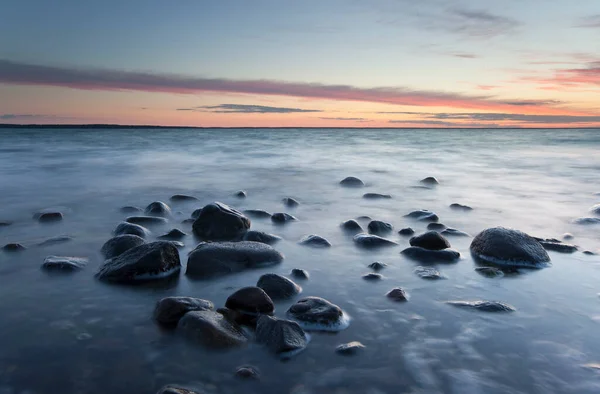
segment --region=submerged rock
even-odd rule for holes
[[[454,262],[460,259],[460,254],[458,251],[449,248],[441,250],[431,250],[416,246],[412,246],[405,249],[400,253],[409,258],[422,262],[432,263],[439,262]]]
[[[300,205],[300,203],[296,200],[293,198],[290,197],[286,197],[282,199],[282,203],[286,206],[292,208],[294,208]]]
[[[49,271],[76,271],[81,269],[87,265],[88,259],[79,257],[52,256],[47,256],[44,260],[42,265],[42,269]]]
[[[129,250],[133,248],[141,245],[145,243],[145,239],[135,235],[127,234],[117,236],[110,239],[101,247],[101,252],[106,259],[110,259],[116,257]]]
[[[223,275],[242,271],[247,269],[264,267],[280,263],[283,259],[283,255],[270,246],[263,243],[248,241],[241,241],[239,242],[213,242],[209,243],[203,242],[198,245],[189,255],[187,265],[186,275],[203,278]]]
[[[489,263],[502,265],[535,268],[543,267],[550,259],[544,247],[534,238],[520,231],[501,227],[495,227],[483,231],[476,236],[473,240],[470,247],[471,253],[477,258]]]
[[[96,274],[96,277],[101,280],[116,282],[133,282],[143,280],[155,280],[168,277],[179,272],[181,267],[178,250],[172,243],[163,241],[158,241],[141,245],[128,250],[116,257],[105,261]]]
[[[295,268],[291,271],[290,275],[297,279],[301,279],[305,280],[309,279],[310,275],[309,274],[306,270]]]
[[[46,246],[53,245],[66,242],[73,240],[73,237],[66,235],[60,235],[58,236],[52,237],[45,240],[37,244],[37,246]]]
[[[447,301],[446,303],[453,306],[472,309],[485,312],[511,312],[517,310],[512,306],[505,303],[494,301]]]
[[[447,236],[466,237],[470,237],[470,234],[467,233],[453,228],[447,228],[441,232],[442,235]]]
[[[244,345],[248,340],[241,327],[233,321],[228,320],[225,316],[220,313],[210,310],[204,310],[200,311],[192,311],[185,314],[179,321],[176,329],[189,339],[193,340],[209,348],[226,348]]]
[[[343,355],[354,355],[365,349],[365,346],[361,343],[357,341],[353,341],[351,342],[339,345],[336,348],[336,353]]]
[[[22,251],[27,249],[26,247],[19,243],[8,243],[2,247],[2,250],[6,252],[15,252]]]
[[[258,287],[251,286],[239,289],[227,298],[225,306],[230,310],[253,316],[256,316],[262,314],[272,314],[275,308],[272,300],[264,290]]]
[[[406,217],[418,220],[419,221],[432,222],[436,222],[440,219],[439,218],[434,212],[427,210],[415,210],[404,216]]]
[[[393,228],[393,226],[389,223],[382,221],[378,220],[374,220],[370,222],[369,221],[368,228],[369,233],[374,234],[386,234],[392,232]]]
[[[190,195],[180,194],[176,194],[170,197],[170,201],[176,202],[189,201],[198,201],[198,198],[195,197]]]
[[[270,245],[274,244],[282,239],[282,238],[276,235],[264,232],[259,231],[249,230],[244,234],[243,241],[250,241],[264,243]]]
[[[126,222],[120,222],[112,233],[116,236],[129,234],[138,236],[142,238],[145,238],[150,235],[150,231],[143,226]]]
[[[0,227],[4,227],[8,226],[12,224],[12,222],[3,220],[0,220]]]
[[[52,212],[48,211],[50,212],[45,212],[39,213],[33,216],[40,222],[50,222],[61,221],[63,218],[63,214],[60,212]]]
[[[157,394],[202,394],[202,393],[187,389],[186,388],[178,387],[172,385],[168,385],[163,387],[159,390]]]
[[[375,261],[367,266],[375,271],[377,271],[381,270],[387,266],[387,264],[381,262]]]
[[[564,233],[566,234],[563,234],[562,238],[565,240],[570,240],[574,238],[573,234],[569,233]]]
[[[584,254],[589,255],[595,255],[597,254],[592,251],[587,250],[583,252]]]
[[[430,186],[438,185],[439,183],[439,182],[435,177],[429,176],[431,177],[427,177],[421,180],[420,183]]]
[[[578,247],[574,245],[570,244],[562,243],[561,241],[554,239],[545,239],[535,238],[544,248],[544,249],[561,253],[573,253],[577,251]]]
[[[255,367],[247,365],[248,366],[241,366],[236,369],[235,375],[237,378],[246,379],[259,379],[260,377],[260,371]]]
[[[404,302],[408,301],[408,295],[404,289],[400,288],[395,288],[386,293],[386,297],[387,297],[392,300],[398,302]]]
[[[166,326],[173,326],[177,325],[180,319],[187,313],[192,311],[213,310],[214,306],[212,302],[207,300],[189,297],[167,297],[158,301],[153,314],[153,318],[159,323]]]
[[[174,228],[167,233],[162,235],[157,238],[159,239],[176,240],[180,240],[188,235],[184,232],[176,228]]]
[[[297,221],[297,218],[289,214],[285,213],[274,213],[271,217],[272,222],[278,224],[282,224],[293,221]]]
[[[331,245],[329,241],[324,238],[320,236],[316,235],[312,234],[314,235],[308,235],[302,238],[299,242],[299,244],[314,247],[331,247]]]
[[[169,206],[165,203],[161,201],[157,201],[150,203],[145,209],[144,213],[149,216],[164,216],[166,217],[171,216],[171,210]]]
[[[435,280],[446,279],[446,277],[436,269],[429,267],[417,266],[413,272],[423,279],[430,280]]]
[[[143,225],[152,225],[163,224],[167,223],[167,219],[163,218],[164,217],[150,216],[131,216],[126,219],[126,222],[133,224]]]
[[[240,198],[246,198],[247,196],[247,192],[243,190],[240,190],[235,193],[234,194],[235,197]]]
[[[596,215],[599,215],[600,217],[600,204],[596,204],[590,208],[590,212]]]
[[[353,240],[356,245],[365,248],[373,248],[391,246],[396,246],[397,244],[396,242],[371,234],[360,233],[354,236]]]
[[[363,279],[369,281],[378,281],[383,279],[383,277],[381,274],[377,273],[367,273],[362,276]]]
[[[409,241],[410,245],[419,247],[431,250],[440,250],[450,248],[451,246],[447,239],[442,235],[435,231],[429,231],[424,233],[417,236],[412,237]]]
[[[258,281],[256,286],[264,290],[267,295],[272,299],[285,299],[290,298],[302,292],[302,288],[298,285],[289,279],[280,275],[272,273],[268,273],[261,276]]]
[[[143,212],[142,208],[134,206],[124,206],[120,208],[120,212],[125,213],[139,213]]]
[[[340,307],[320,297],[307,297],[300,300],[294,304],[288,309],[287,313],[289,317],[297,321],[303,329],[321,331],[341,331],[349,326],[349,319],[345,314]]]
[[[368,199],[391,199],[392,197],[392,196],[388,194],[374,193],[370,192],[372,193],[365,193],[363,196],[363,198]]]
[[[477,273],[485,277],[490,278],[494,278],[503,277],[505,273],[501,270],[497,268],[493,267],[478,267],[474,269]]]
[[[427,229],[433,231],[438,231],[438,232],[442,231],[446,229],[446,226],[444,225],[445,224],[434,222],[427,224]]]
[[[251,224],[250,220],[240,212],[220,202],[217,202],[207,205],[201,209],[201,211],[193,224],[193,231],[195,235],[204,240],[231,240],[242,237],[249,229]]]
[[[188,218],[183,220],[182,219],[181,224],[192,225],[195,220],[194,218]]]
[[[265,218],[270,218],[272,215],[268,212],[263,210],[257,209],[250,209],[242,211],[248,217],[260,219]]]
[[[359,223],[355,220],[351,219],[344,222],[340,224],[340,226],[344,231],[353,233],[362,232],[363,230]]]
[[[583,218],[579,218],[574,221],[576,224],[585,225],[593,225],[600,224],[600,219],[598,218],[585,217]]]
[[[272,352],[284,358],[288,358],[304,350],[308,343],[308,338],[298,323],[294,321],[280,319],[264,315],[258,319],[256,329],[256,339],[257,343],[264,344]]]
[[[399,230],[398,233],[399,235],[408,236],[412,235],[416,232],[411,228],[409,227]]]
[[[355,219],[358,220],[366,221],[370,221],[372,220],[370,216],[366,215],[361,215],[363,216],[359,216]]]
[[[356,177],[350,176],[349,176],[340,181],[340,185],[347,187],[364,187],[365,185],[363,181]]]
[[[472,207],[465,205],[463,205],[458,203],[454,203],[449,206],[449,207],[454,210],[463,211],[472,211],[473,209]]]

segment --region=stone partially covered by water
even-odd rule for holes
[[[101,248],[101,252],[106,259],[110,259],[116,257],[129,250],[133,248],[141,245],[145,243],[144,239],[136,235],[127,234],[125,235],[119,235],[108,240]]]
[[[282,238],[276,235],[260,231],[249,230],[244,234],[243,241],[250,241],[264,243],[270,245],[274,244],[281,240]]]
[[[165,203],[161,201],[156,201],[151,203],[145,208],[144,212],[146,215],[153,216],[159,216],[168,217],[172,215],[171,210],[169,206]]]
[[[144,227],[140,225],[126,222],[120,222],[112,233],[116,236],[129,234],[138,236],[142,238],[146,238],[150,235],[150,231]]]
[[[447,301],[446,303],[453,306],[458,307],[477,310],[484,312],[511,312],[516,310],[514,307],[508,304],[496,301],[479,301]]]
[[[269,297],[276,300],[290,298],[302,292],[302,288],[291,280],[278,274],[269,273],[261,276],[258,281],[256,286],[264,290]]]
[[[274,213],[271,217],[272,222],[276,224],[283,224],[294,221],[297,221],[298,219],[292,215],[285,213]]]
[[[379,199],[390,199],[393,197],[389,194],[383,194],[379,193],[369,192],[370,193],[365,193],[363,196],[364,199],[376,200]]]
[[[367,273],[362,276],[363,279],[369,281],[379,281],[383,279],[383,275],[382,275],[378,273]]]
[[[243,190],[240,190],[235,193],[234,194],[235,197],[242,199],[247,197],[247,192]]]
[[[408,228],[404,228],[398,231],[398,234],[401,235],[406,236],[410,236],[414,234],[415,232],[413,228],[407,227]]]
[[[54,245],[67,242],[72,241],[74,238],[68,235],[58,235],[60,236],[55,236],[44,240],[44,241],[37,243],[37,246],[43,247],[46,246]]]
[[[400,302],[407,302],[409,297],[407,292],[403,289],[398,287],[391,290],[387,293],[386,292],[386,297],[393,301]]]
[[[420,262],[431,263],[445,263],[454,262],[460,259],[460,254],[458,251],[449,248],[441,250],[431,250],[416,246],[412,246],[405,249],[400,253],[409,258]]]
[[[439,218],[434,212],[427,210],[417,210],[409,213],[404,216],[410,218],[420,221],[431,222],[436,222],[440,219]]]
[[[340,227],[345,231],[349,233],[356,233],[363,232],[363,228],[361,226],[356,220],[352,219],[350,219],[340,224]]]
[[[3,251],[8,252],[16,252],[23,251],[27,249],[26,247],[19,243],[7,243],[9,244],[5,244],[2,248]]]
[[[203,394],[203,393],[189,389],[178,386],[170,385],[168,385],[163,387],[156,393],[159,394]]]
[[[429,186],[434,186],[439,184],[439,181],[434,177],[430,176],[420,180],[420,183]]]
[[[440,233],[445,236],[462,237],[470,237],[470,234],[467,233],[453,228],[447,228]]]
[[[388,266],[387,265],[387,264],[381,262],[375,261],[367,266],[375,271],[378,271],[383,269]]]
[[[248,340],[241,327],[233,321],[228,319],[220,313],[210,310],[203,310],[199,311],[192,311],[185,314],[179,321],[176,329],[189,339],[202,345],[209,348],[227,348],[240,346],[246,344]]]
[[[547,239],[535,238],[546,250],[553,251],[561,253],[575,253],[579,248],[575,245],[563,243],[556,239]]]
[[[418,275],[420,278],[428,280],[435,280],[446,279],[446,276],[436,269],[431,267],[427,267],[419,266],[415,268],[414,273]]]
[[[33,216],[40,222],[44,223],[61,221],[63,218],[63,214],[60,212],[42,212]]]
[[[488,263],[509,266],[513,266],[535,268],[540,268],[546,266],[550,259],[544,247],[534,238],[520,231],[501,227],[496,227],[487,229],[478,234],[473,240],[470,247],[471,252],[475,257]]]
[[[350,355],[355,355],[362,351],[366,348],[361,342],[355,341],[339,345],[336,348],[336,353],[343,355],[349,356]]]
[[[175,202],[193,201],[197,201],[198,199],[195,197],[190,195],[182,194],[175,194],[170,197],[170,201]]]
[[[574,223],[582,225],[595,225],[600,224],[600,218],[587,217],[583,217],[581,218],[575,219]]]
[[[157,302],[154,310],[153,317],[159,324],[167,326],[175,326],[185,314],[192,311],[209,310],[215,309],[213,303],[210,301],[202,299],[189,297],[165,297]]]
[[[230,310],[253,316],[264,314],[272,314],[275,308],[272,300],[264,290],[258,287],[250,286],[239,289],[227,298],[225,306]]]
[[[242,211],[244,214],[249,217],[259,219],[264,219],[271,218],[272,214],[268,212],[263,210],[257,209],[250,209]]]
[[[374,234],[378,235],[385,234],[392,232],[393,228],[392,224],[382,221],[378,220],[374,220],[368,223],[368,230],[370,234]]]
[[[600,216],[600,203],[598,204],[596,204],[590,208],[590,212],[596,215]]]
[[[411,238],[409,241],[410,245],[427,249],[432,250],[440,250],[452,247],[451,246],[447,239],[442,235],[436,231],[430,231]]]
[[[361,233],[354,236],[353,239],[354,242],[357,246],[365,248],[376,248],[383,247],[396,246],[397,244],[396,242],[377,236],[377,235]]]
[[[485,277],[490,278],[496,278],[503,277],[505,273],[501,270],[495,267],[478,267],[474,269],[477,273]]]
[[[272,352],[283,358],[289,358],[305,349],[310,339],[298,323],[294,321],[280,319],[270,316],[262,315],[257,322],[255,335],[257,343],[263,344]]]
[[[447,228],[444,224],[436,222],[432,222],[427,225],[427,230],[436,231],[440,232],[446,229]]]
[[[472,207],[465,205],[457,203],[454,203],[449,206],[449,207],[454,210],[461,211],[466,211],[464,212],[472,211],[473,209]]]
[[[347,187],[364,187],[365,185],[363,181],[356,177],[350,176],[349,176],[340,181],[340,185]]]
[[[188,235],[184,232],[176,228],[174,228],[167,233],[157,237],[158,239],[173,240],[180,240],[187,236]]]
[[[308,280],[310,276],[308,272],[307,271],[302,269],[295,268],[291,271],[290,275],[297,279]]]
[[[287,207],[294,208],[299,206],[301,204],[295,199],[290,197],[286,197],[282,199],[282,203]]]
[[[302,328],[306,330],[323,331],[340,331],[346,329],[349,325],[349,318],[340,307],[320,297],[305,297],[294,304],[287,310],[287,315],[299,323]]]
[[[331,243],[326,239],[320,236],[312,234],[313,235],[308,235],[302,238],[299,242],[299,244],[307,246],[322,248],[331,247]]]
[[[49,271],[77,271],[85,267],[88,262],[87,258],[78,257],[56,256],[47,256],[44,260],[42,265],[42,269]]]
[[[133,224],[144,225],[157,225],[164,224],[168,222],[166,218],[155,216],[131,216],[126,219],[126,222]]]
[[[204,240],[233,240],[242,237],[249,229],[251,224],[250,220],[240,212],[220,202],[216,202],[207,205],[202,208],[193,224],[193,231],[196,236]]]

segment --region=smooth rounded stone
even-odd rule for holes
[[[249,230],[244,234],[243,241],[250,241],[264,243],[270,245],[274,244],[282,239],[282,238],[276,235],[260,231]]]
[[[156,303],[155,309],[152,317],[159,323],[166,326],[175,326],[185,314],[192,311],[209,310],[214,310],[214,304],[210,301],[202,299],[189,297],[167,297],[160,300]]]
[[[50,222],[61,221],[63,218],[63,214],[60,212],[44,212],[42,213],[36,214],[35,217],[39,222]]]
[[[599,215],[600,217],[600,203],[595,205],[590,208],[590,212],[596,215]]]
[[[366,248],[376,248],[381,247],[396,246],[397,244],[396,242],[389,240],[373,234],[360,233],[354,236],[353,239],[354,243],[358,246]]]
[[[255,380],[260,378],[260,372],[256,367],[248,365],[244,365],[246,366],[241,366],[236,369],[235,375],[237,378],[246,379],[255,379]]]
[[[358,220],[366,221],[370,221],[373,219],[370,216],[366,215],[361,215],[363,216],[359,216],[355,219]]]
[[[133,216],[126,218],[126,222],[133,224],[144,225],[154,225],[163,224],[167,223],[167,219],[163,218],[164,217],[150,216]]]
[[[302,288],[291,280],[278,274],[270,273],[261,276],[257,282],[256,286],[264,290],[267,295],[272,299],[285,299],[290,298],[302,292]]]
[[[157,394],[202,394],[202,393],[195,391],[171,385],[168,385],[163,387],[159,390]]]
[[[272,300],[266,292],[260,287],[249,286],[239,289],[228,297],[225,304],[225,307],[231,310],[245,314],[254,316],[262,314],[272,314],[275,308]]]
[[[387,293],[386,292],[386,297],[387,297],[392,300],[398,302],[404,302],[408,301],[409,296],[405,290],[401,288],[394,288]]]
[[[257,343],[266,345],[269,350],[283,358],[289,358],[305,349],[309,341],[308,336],[297,322],[293,321],[275,318],[270,316],[262,315],[257,322],[255,337]]]
[[[8,243],[2,247],[2,251],[3,250],[7,252],[13,252],[22,251],[27,249],[26,247],[19,243]]]
[[[202,211],[202,208],[197,208],[199,209],[195,209],[191,214],[191,218],[195,220],[196,219],[199,217]]]
[[[514,307],[508,304],[496,301],[446,301],[447,304],[458,307],[465,308],[474,309],[479,311],[488,312],[511,312],[516,310]]]
[[[430,267],[427,267],[419,266],[414,269],[414,273],[420,277],[420,278],[428,280],[435,280],[446,279],[446,278],[441,272],[434,268]]]
[[[449,241],[442,235],[436,231],[429,231],[422,234],[412,237],[409,241],[410,245],[419,247],[431,250],[441,250],[446,249],[451,247]]]
[[[283,260],[284,256],[279,252],[267,244],[249,241],[242,241],[238,242],[212,242],[208,243],[204,242],[200,243],[189,255],[187,263],[186,275],[194,277],[205,278],[229,274],[242,271],[247,269],[265,267],[277,264]]]
[[[553,251],[561,253],[573,253],[577,251],[578,247],[574,245],[570,244],[563,243],[558,240],[554,239],[535,239],[542,245],[545,250]]]
[[[350,176],[349,176],[340,181],[340,185],[347,187],[364,187],[365,185],[363,181],[356,177]]]
[[[399,230],[398,233],[399,235],[408,236],[412,235],[416,232],[411,228],[409,227]]]
[[[367,266],[375,271],[383,270],[382,269],[388,266],[387,265],[387,264],[380,262],[376,261]]]
[[[285,213],[274,213],[271,217],[272,222],[276,223],[277,224],[282,224],[293,221],[297,221],[297,218],[289,214]]]
[[[251,221],[240,212],[220,202],[216,202],[203,207],[196,220],[193,224],[193,231],[195,235],[204,240],[231,240],[242,237],[246,231],[250,230]]]
[[[474,269],[477,273],[485,277],[490,278],[496,278],[503,277],[505,273],[501,270],[497,268],[493,267],[478,267]]]
[[[314,247],[331,247],[331,245],[329,241],[322,237],[317,235],[311,234],[313,235],[308,235],[302,238],[299,242],[300,245],[302,245]]]
[[[243,190],[240,190],[235,193],[234,194],[235,197],[240,198],[242,199],[247,197],[247,192]]]
[[[445,236],[465,237],[470,237],[470,234],[467,233],[453,228],[447,228],[440,233]]]
[[[340,226],[344,231],[349,232],[355,233],[359,232],[363,232],[363,228],[361,226],[356,220],[352,219],[350,219],[340,224]]]
[[[12,224],[12,222],[3,220],[0,220],[0,227],[4,227],[8,226]]]
[[[309,279],[310,275],[309,274],[306,270],[295,268],[291,271],[290,275],[295,278],[297,279],[301,279],[305,280]]]
[[[472,207],[465,205],[464,205],[457,203],[452,203],[449,207],[454,210],[461,211],[472,211],[473,209]]]
[[[419,221],[432,222],[436,222],[440,219],[439,218],[434,212],[427,210],[415,210],[404,216],[406,217],[418,220]]]
[[[453,262],[460,259],[460,254],[458,251],[449,248],[441,250],[431,250],[416,246],[412,246],[405,249],[400,253],[405,256],[416,261],[432,263],[439,262]]]
[[[563,234],[562,238],[565,240],[569,240],[574,239],[574,235],[570,233],[567,233]]]
[[[510,266],[516,266],[534,268],[539,268],[546,265],[551,259],[542,245],[534,238],[520,231],[501,227],[496,227],[484,230],[475,237],[471,243],[470,248],[472,254],[477,258],[489,263]]]
[[[378,273],[367,273],[362,276],[363,279],[369,281],[378,281],[383,279],[383,275],[382,275]]]
[[[431,177],[427,177],[419,181],[421,182],[419,183],[430,186],[438,185],[439,183],[439,182],[435,177],[429,176]]]
[[[363,194],[363,198],[366,199],[391,199],[392,197],[391,195],[387,194],[376,193],[370,192],[371,193],[367,193]]]
[[[175,202],[194,201],[198,201],[198,198],[195,197],[190,195],[180,194],[175,194],[170,197],[170,201]]]
[[[243,213],[247,216],[252,218],[261,219],[271,218],[272,214],[268,212],[263,210],[257,209],[247,209],[249,210],[244,210]]]
[[[74,239],[73,237],[66,235],[60,235],[58,236],[52,237],[45,240],[37,244],[37,246],[48,246],[63,243],[68,242]]]
[[[163,241],[148,243],[130,249],[116,257],[106,260],[95,275],[100,280],[115,282],[132,282],[146,280],[156,280],[168,277],[179,272],[181,267],[178,250],[171,242]]]
[[[42,269],[49,271],[76,271],[81,269],[85,267],[88,262],[87,258],[76,257],[58,256],[47,256],[44,260],[42,265]]]
[[[349,318],[340,307],[320,297],[305,297],[294,304],[287,310],[287,315],[299,323],[302,328],[306,330],[325,331],[340,331],[346,329],[349,325]]]
[[[587,250],[583,252],[583,254],[590,255],[595,255],[597,254],[592,251]]]
[[[143,212],[142,208],[134,206],[124,206],[120,208],[120,212],[125,213],[139,213]]]
[[[393,226],[389,223],[383,221],[377,220],[372,220],[368,225],[368,229],[369,233],[374,234],[386,234],[392,232],[393,228]]]
[[[600,220],[599,218],[583,217],[585,218],[581,218],[575,219],[574,223],[576,224],[585,225],[593,225],[600,224]]]
[[[447,228],[444,224],[435,222],[434,222],[427,224],[427,229],[429,230],[441,232]]]
[[[245,336],[241,326],[233,321],[226,318],[223,314],[210,310],[204,310],[200,311],[192,311],[185,314],[179,321],[177,328],[184,336],[201,344],[209,348],[226,348],[240,346],[248,342],[248,338]]]
[[[140,225],[135,224],[126,222],[120,222],[112,233],[116,236],[129,234],[138,236],[142,238],[145,238],[150,235],[150,231],[144,227]]]
[[[145,208],[144,213],[149,216],[164,216],[166,217],[171,216],[172,213],[170,207],[165,203],[161,201],[156,201],[151,203]]]
[[[354,355],[362,351],[366,348],[361,342],[355,341],[339,345],[335,348],[336,353],[343,355]]]
[[[145,243],[144,239],[136,235],[127,234],[125,235],[120,235],[112,238],[105,242],[101,249],[101,252],[106,259],[110,259],[116,257],[129,250],[133,248],[141,245]]]
[[[187,233],[184,232],[176,228],[174,228],[167,233],[157,237],[158,239],[175,240],[179,240],[187,236]]]
[[[290,197],[286,197],[282,199],[282,203],[286,206],[292,208],[294,208],[300,205],[300,203],[295,199]]]

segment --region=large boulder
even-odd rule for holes
[[[184,336],[205,346],[211,348],[226,348],[244,345],[248,340],[240,326],[236,323],[228,319],[220,313],[210,310],[204,310],[200,311],[194,311],[186,313],[179,321],[177,328]]]
[[[363,181],[356,177],[350,176],[349,176],[340,181],[340,185],[347,187],[364,187],[365,185]]]
[[[189,255],[187,265],[186,275],[203,278],[223,275],[242,271],[248,269],[268,266],[280,263],[283,259],[283,255],[272,247],[263,243],[248,241],[242,241],[238,242],[201,242]]]
[[[141,245],[145,243],[145,240],[139,236],[135,235],[127,234],[125,235],[119,235],[108,240],[101,248],[101,252],[106,259],[110,259],[116,257],[120,255],[128,250]]]
[[[307,330],[324,331],[341,331],[349,326],[349,318],[340,307],[320,297],[306,297],[293,304],[287,311],[288,316],[299,323],[301,327]]]
[[[169,206],[165,203],[161,201],[157,201],[150,203],[145,209],[144,213],[147,215],[154,216],[162,216],[166,217],[171,216],[171,210]]]
[[[178,249],[170,242],[160,241],[140,245],[128,250],[116,257],[105,261],[96,274],[96,277],[101,280],[116,282],[133,282],[143,280],[154,280],[168,277],[179,272],[181,267]]]
[[[397,244],[396,242],[371,234],[360,233],[354,236],[353,239],[354,242],[357,246],[365,248],[374,248],[392,246],[396,246]]]
[[[424,233],[417,236],[411,238],[409,242],[411,246],[415,246],[420,247],[431,250],[440,250],[445,249],[451,247],[451,246],[447,239],[442,235],[436,231],[429,231]]]
[[[203,310],[211,310],[215,307],[211,301],[189,297],[167,297],[158,301],[155,308],[153,316],[156,321],[162,325],[169,326],[175,326],[184,315],[189,312]]]
[[[244,235],[249,229],[251,224],[250,220],[240,212],[220,202],[217,202],[207,205],[201,210],[193,224],[193,231],[195,235],[204,240],[231,240],[238,239]]]
[[[534,238],[525,233],[517,230],[500,227],[496,227],[487,229],[478,234],[473,240],[470,246],[471,253],[477,258],[488,263],[511,266],[516,266],[534,268],[540,268],[550,261],[550,258],[543,246]]]
[[[271,299],[284,299],[292,297],[298,294],[302,291],[302,288],[291,280],[278,274],[270,273],[261,276],[258,281],[256,286],[264,290]]]
[[[255,316],[263,314],[272,314],[275,308],[272,300],[264,290],[258,287],[249,286],[239,289],[227,298],[225,306],[230,310],[248,315]]]
[[[112,233],[116,236],[129,234],[138,236],[142,238],[145,238],[150,235],[150,231],[144,227],[140,225],[126,222],[120,222]]]
[[[263,315],[258,320],[256,328],[256,341],[267,346],[270,351],[284,358],[288,358],[300,352],[307,346],[309,339],[303,330],[297,322],[275,318],[270,316]]]

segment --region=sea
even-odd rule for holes
[[[600,225],[578,225],[575,219],[594,216],[589,209],[600,201],[600,130],[590,129],[256,129],[98,128],[0,128],[0,220],[11,224],[0,227],[0,245],[18,241],[27,248],[20,252],[0,251],[0,394],[101,393],[149,394],[170,383],[202,393],[279,393],[302,394],[333,393],[572,394],[600,393],[600,256],[582,252],[600,252]],[[274,247],[286,256],[281,264],[203,281],[191,280],[182,272],[176,279],[133,286],[99,282],[94,275],[103,262],[99,249],[126,215],[119,210],[124,206],[144,207],[154,201],[165,201],[175,213],[169,223],[151,227],[151,240],[175,227],[190,234],[192,225],[181,223],[196,209],[217,200],[240,210],[251,209],[291,213],[298,221],[277,227],[267,219],[252,219],[252,228],[283,237]],[[275,317],[285,318],[287,309],[302,296],[320,296],[341,307],[351,319],[348,329],[333,333],[312,332],[308,348],[288,360],[282,360],[257,343],[224,351],[209,350],[157,325],[151,317],[157,300],[167,296],[188,296],[210,300],[219,308],[236,289],[255,285],[261,275],[271,272],[288,276],[294,267],[310,272],[309,280],[298,281],[304,292],[291,300],[276,302]],[[549,251],[551,266],[537,270],[524,270],[496,278],[481,276],[468,249],[473,237],[484,229],[498,226],[515,228],[537,237],[561,239],[568,232],[580,250],[567,254]],[[434,210],[442,223],[472,236],[447,238],[461,256],[457,263],[434,265],[447,279],[426,281],[414,273],[419,264],[399,253],[410,244],[396,231],[407,226],[422,234],[428,225],[403,216],[416,209]],[[362,216],[390,222],[395,230],[387,236],[399,246],[374,250],[358,248],[339,223]],[[45,257],[52,255],[88,258],[88,264],[79,272],[56,274],[40,269]],[[508,303],[517,310],[511,313],[491,313],[453,307],[446,301],[484,300]],[[33,215],[46,208],[62,211],[63,221],[40,224]],[[318,234],[331,242],[331,248],[311,248],[298,243],[305,235]],[[338,345],[357,340],[366,347],[356,355],[346,357],[334,351]],[[260,371],[260,379],[246,380],[235,377],[236,368],[249,364]],[[387,264],[379,281],[363,280],[375,260]],[[411,297],[404,303],[392,302],[385,294],[394,287],[402,287]],[[198,241],[189,234],[180,250],[182,266]],[[365,182],[365,188],[343,188],[338,182],[348,176],[356,176]],[[199,199],[191,202],[170,202],[173,194],[189,194]],[[437,187],[423,188],[419,181],[431,175],[439,180]],[[361,197],[367,192],[390,194],[392,198],[372,200]],[[452,202],[472,206],[472,212],[450,210]],[[281,199],[291,196],[301,203],[297,208],[286,207]],[[233,195],[241,189],[248,194],[243,200]],[[63,242],[45,242],[60,236]]]

